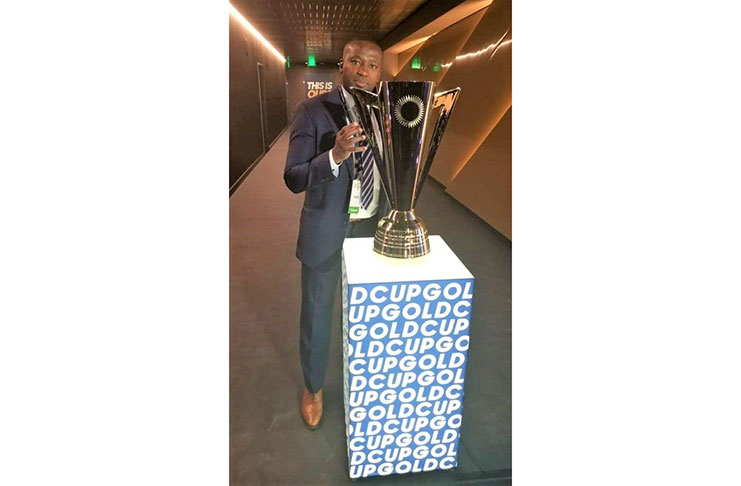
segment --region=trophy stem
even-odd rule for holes
[[[393,210],[379,221],[374,240],[374,251],[387,257],[405,259],[420,257],[430,252],[427,228],[423,220],[417,217],[413,209],[407,211]]]

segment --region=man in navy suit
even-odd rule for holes
[[[311,430],[319,426],[323,411],[322,387],[327,363],[334,298],[341,270],[341,249],[345,237],[373,236],[380,216],[385,215],[386,199],[371,152],[366,147],[354,101],[348,90],[353,86],[374,92],[381,77],[382,50],[374,41],[354,40],[345,45],[340,66],[342,85],[329,92],[305,101],[298,106],[294,116],[284,174],[285,183],[293,193],[306,192],[301,214],[296,256],[302,262],[301,275],[302,294],[300,320],[300,357],[305,384],[300,409],[303,420]]]

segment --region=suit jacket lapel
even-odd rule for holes
[[[327,116],[333,128],[336,134],[342,126],[343,128],[347,123],[344,108],[342,104],[339,92],[340,87],[338,86],[329,93],[325,100],[322,101]],[[353,178],[354,169],[352,161],[352,156],[343,163],[341,167],[346,166],[351,179]]]

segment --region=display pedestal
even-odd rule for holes
[[[349,470],[351,478],[456,468],[463,401],[465,373],[471,317],[474,278],[440,236],[430,236],[430,254],[409,260],[384,257],[373,251],[373,238],[346,239],[343,246],[342,296],[343,300],[343,374]]]

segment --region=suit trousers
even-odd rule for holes
[[[302,294],[300,320],[300,357],[305,385],[310,392],[315,393],[322,389],[327,365],[335,294],[341,271],[341,248],[325,261],[313,268],[302,264],[301,275]],[[378,220],[377,216],[354,222],[349,222],[345,238],[374,236]]]

